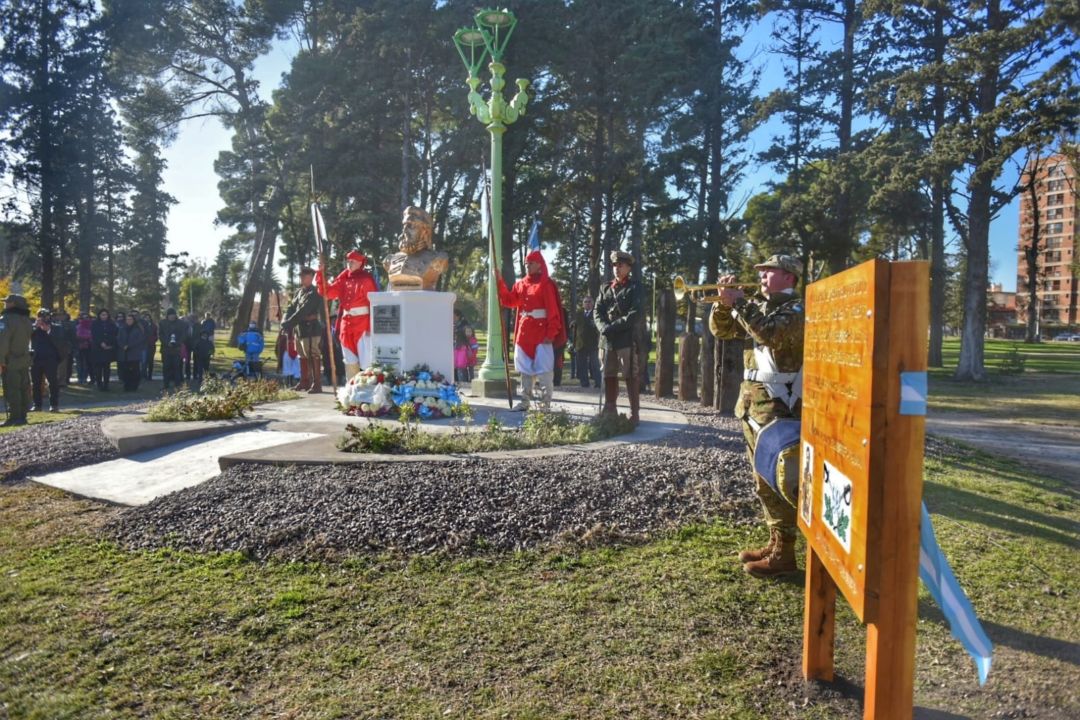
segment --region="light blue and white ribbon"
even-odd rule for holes
[[[952,634],[965,648],[975,661],[980,685],[985,684],[991,666],[993,646],[980,624],[970,603],[955,577],[937,542],[925,503],[923,503],[921,517],[919,575],[948,620]]]

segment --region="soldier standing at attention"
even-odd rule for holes
[[[322,393],[321,348],[325,313],[323,299],[318,293],[313,283],[316,271],[309,267],[302,267],[299,274],[301,283],[287,307],[281,328],[287,331],[295,329],[300,360],[300,381],[293,389],[299,391],[306,391],[310,394]]]
[[[794,289],[799,280],[800,264],[790,255],[774,255],[756,266],[761,284],[761,293],[748,299],[739,288],[720,288],[721,302],[712,306],[709,325],[716,338],[726,340],[745,339],[744,376],[735,415],[741,420],[752,468],[761,432],[778,419],[799,419],[801,414],[804,305]],[[773,486],[755,470],[756,489],[770,533],[770,543],[761,549],[741,551],[739,559],[747,573],[760,578],[779,576],[797,571],[794,546],[797,533],[796,515],[792,487],[797,496],[798,446],[797,437],[795,444],[780,452]],[[719,277],[720,284],[736,282],[733,275]]]
[[[525,275],[508,288],[500,273],[496,275],[500,305],[518,310],[514,339],[514,365],[521,377],[521,401],[513,408],[516,412],[529,410],[535,386],[540,390],[540,409],[549,410],[552,393],[555,363],[554,344],[562,332],[561,304],[556,286],[549,276],[546,263],[540,250],[533,250],[525,257]]]
[[[4,311],[0,316],[0,370],[7,409],[7,418],[2,426],[19,426],[27,424],[27,414],[30,402],[30,381],[29,372],[31,364],[30,343],[33,325],[29,317],[29,306],[24,296],[12,294],[6,297]]]
[[[595,309],[595,323],[600,336],[601,363],[605,386],[603,413],[615,415],[617,411],[618,377],[620,371],[625,379],[631,412],[630,419],[635,426],[639,421],[639,355],[642,344],[643,294],[641,284],[634,279],[631,273],[634,257],[623,251],[613,251],[610,256],[615,276],[611,283],[600,290]]]
[[[371,365],[373,354],[368,293],[379,291],[374,277],[367,269],[368,258],[357,250],[352,250],[346,256],[346,268],[334,279],[328,282],[323,278],[321,270],[315,275],[315,283],[319,293],[329,300],[338,299],[340,319],[338,331],[345,368],[346,382],[362,370]]]

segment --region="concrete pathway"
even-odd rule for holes
[[[939,412],[928,415],[926,430],[931,434],[960,441],[984,451],[1018,460],[1035,471],[1080,486],[1080,427],[1074,426],[1025,424],[1003,420],[995,420],[972,414]]]
[[[354,454],[337,451],[336,442],[349,424],[365,425],[369,419],[346,416],[336,409],[329,390],[320,395],[304,395],[297,400],[259,406],[247,418],[228,421],[145,423],[140,412],[114,416],[102,421],[103,432],[124,458],[29,479],[83,496],[126,505],[143,505],[162,495],[202,483],[235,463],[298,464],[440,461],[458,461],[471,457],[498,459],[590,452],[622,444],[654,441],[687,424],[686,416],[642,397],[641,425],[632,433],[602,442],[584,445],[459,456],[418,456]],[[525,414],[509,410],[506,400],[469,397],[467,389],[462,393],[475,412],[471,425],[452,419],[421,422],[424,431],[440,433],[481,431],[494,416],[506,427],[520,426]],[[553,408],[581,418],[593,416],[597,409],[597,394],[561,390],[554,395]],[[398,426],[396,419],[373,419],[377,423]],[[624,396],[619,410],[627,412]]]
[[[236,431],[223,436],[190,440],[150,450],[145,450],[124,458],[28,479],[82,496],[125,505],[143,505],[160,496],[204,482],[220,473],[219,460],[222,455],[315,437],[313,433],[285,432],[257,429]]]

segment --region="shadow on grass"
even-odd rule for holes
[[[913,713],[913,720],[971,720],[971,716],[958,714],[943,710],[919,706],[915,706]]]
[[[933,513],[948,516],[955,520],[978,523],[994,529],[1006,531],[1018,535],[1041,539],[1059,544],[1071,549],[1076,548],[1078,541],[1078,524],[1066,518],[1054,516],[1028,509],[1020,505],[1001,501],[961,489],[927,481],[925,494],[928,509]]]
[[[1004,646],[1017,650],[1042,656],[1051,659],[1060,660],[1075,666],[1080,666],[1080,643],[1034,634],[990,621],[979,620],[993,644]],[[939,607],[929,600],[920,599],[918,603],[918,614],[920,618],[934,623],[948,630],[948,622]]]

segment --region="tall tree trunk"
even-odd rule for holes
[[[411,197],[409,185],[409,155],[411,151],[411,115],[410,96],[407,90],[404,96],[404,110],[402,124],[401,167],[400,200],[400,211],[411,204]]]
[[[1030,214],[1032,225],[1027,245],[1022,247],[1026,264],[1027,298],[1025,343],[1034,343],[1039,341],[1038,309],[1038,257],[1040,249],[1039,245],[1041,237],[1041,219],[1038,198],[1038,177],[1040,168],[1039,155],[1036,150],[1033,161],[1029,163],[1026,169],[1029,173],[1027,187],[1031,209]]]
[[[269,252],[269,248],[276,240],[276,224],[268,217],[262,217],[252,252],[249,272],[234,319],[228,343],[232,348],[236,346],[238,336],[246,329],[251,317],[254,304],[255,295],[260,286],[261,270],[265,265],[266,256]]]
[[[676,303],[672,290],[666,289],[660,293],[657,323],[658,337],[654,389],[657,398],[671,397],[673,393],[674,375],[675,323],[677,314]]]
[[[719,348],[717,354],[720,358],[720,373],[716,395],[716,408],[725,414],[734,412],[737,402],[741,385],[744,366],[744,340],[727,340],[718,343]]]
[[[603,121],[598,107],[594,123],[594,132],[592,152],[592,183],[591,212],[589,229],[590,237],[590,258],[587,283],[590,296],[595,297],[599,294],[600,280],[600,267],[604,260],[602,253],[604,198],[604,174],[606,146]]]
[[[974,169],[969,183],[968,232],[964,242],[967,253],[963,309],[963,326],[960,354],[955,376],[958,380],[981,381],[985,379],[984,356],[984,341],[986,326],[986,295],[988,284],[989,249],[988,240],[995,172],[991,149],[995,141],[994,137],[985,137],[986,130],[981,130],[976,126],[975,132],[981,137],[972,159]],[[978,117],[986,117],[996,109],[1000,68],[994,63],[982,65],[982,74],[979,80],[976,101]],[[1006,23],[1000,10],[1000,0],[987,0],[986,27],[993,32],[1004,31]]]
[[[946,287],[948,280],[945,252],[945,224],[946,220],[945,197],[948,181],[939,173],[933,173],[931,196],[931,278],[930,327],[928,361],[929,367],[942,367],[946,296]],[[934,4],[933,61],[937,66],[944,62],[946,45],[944,32],[945,2],[939,1]],[[945,125],[946,102],[946,89],[943,82],[939,81],[934,85],[933,110],[933,125],[935,133]]]
[[[37,114],[39,129],[36,151],[40,165],[40,224],[37,243],[41,267],[41,300],[44,307],[51,307],[54,300],[55,278],[55,260],[54,253],[56,242],[53,217],[55,198],[55,183],[52,133],[53,115],[50,87],[50,65],[55,19],[50,9],[48,0],[39,0],[39,33],[38,44],[40,51],[34,81],[37,98]]]
[[[701,390],[700,403],[706,407],[713,407],[715,399],[716,359],[716,343],[715,338],[707,322],[705,322],[702,336],[700,356],[700,366],[699,373],[701,380]]]

